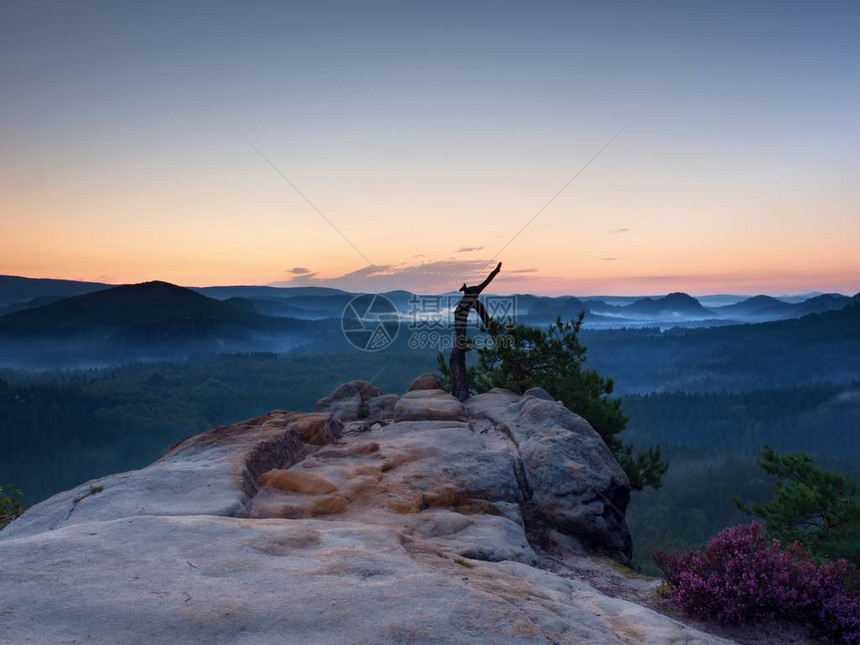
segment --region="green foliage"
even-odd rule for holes
[[[758,465],[769,475],[775,478],[773,499],[765,504],[745,505],[736,498],[735,502],[742,511],[761,519],[770,535],[786,543],[801,542],[812,553],[820,558],[835,559],[841,558],[860,563],[860,500],[856,481],[844,475],[824,470],[814,465],[811,456],[802,453],[782,454],[765,445]]]
[[[23,513],[26,507],[23,501],[23,493],[16,488],[0,486],[0,531],[11,521]]]
[[[440,373],[440,379],[443,390],[450,392],[452,387],[450,372],[449,367],[442,352],[437,353],[437,368]]]
[[[546,329],[516,325],[501,327],[492,322],[489,332],[496,340],[491,346],[479,348],[477,364],[469,368],[471,383],[477,391],[485,391],[498,386],[521,394],[531,387],[541,387],[589,422],[605,441],[627,474],[634,490],[640,490],[646,487],[659,487],[669,464],[662,459],[660,448],[655,446],[639,452],[618,437],[628,421],[622,410],[620,399],[611,397],[614,388],[612,379],[603,378],[596,371],[583,368],[587,349],[578,339],[584,317],[581,313],[576,321],[563,322],[560,317]]]

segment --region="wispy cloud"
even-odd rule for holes
[[[483,249],[483,248],[484,247],[481,246],[477,247],[461,247],[457,249],[456,253],[465,253],[479,251]]]
[[[623,258],[617,257],[601,257],[600,260],[605,261],[616,261],[621,259]]]
[[[357,292],[381,292],[399,289],[404,289],[417,292],[434,293],[457,290],[462,283],[476,284],[484,280],[488,274],[487,259],[465,260],[448,259],[419,263],[406,262],[395,264],[369,266],[337,276],[323,277],[316,273],[298,274],[286,281],[274,283],[275,286],[321,286],[334,287]],[[531,280],[536,279],[534,267],[522,269],[504,269],[497,281]]]
[[[620,234],[625,233],[630,231],[632,229],[626,228],[619,228],[608,232],[610,233],[608,234]]]
[[[289,269],[285,272],[299,275],[307,274],[311,273],[310,269],[303,267],[296,267]]]

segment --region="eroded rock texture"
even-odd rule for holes
[[[630,553],[630,538],[623,517],[630,490],[625,476],[591,426],[537,389],[522,397],[500,390],[471,398],[465,406],[422,376],[404,396],[385,395],[370,383],[355,381],[340,387],[310,413],[278,412],[186,439],[149,467],[96,480],[37,504],[0,534],[2,642],[178,643],[189,642],[330,644],[335,643],[715,643],[719,641],[637,604],[599,592],[575,573],[575,560],[599,567],[601,553],[624,562]]]

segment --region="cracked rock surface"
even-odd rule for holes
[[[98,479],[43,501],[0,532],[0,614],[3,618],[0,643],[368,643],[725,643],[607,590],[598,591],[581,572],[608,567],[606,557],[624,562],[630,555],[630,538],[623,518],[630,491],[625,476],[593,428],[538,389],[521,397],[500,389],[472,398],[464,405],[437,387],[438,382],[424,374],[404,396],[386,395],[367,382],[350,382],[318,403],[316,413],[278,412],[185,439],[148,468]]]

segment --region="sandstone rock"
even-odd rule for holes
[[[532,387],[524,392],[523,397],[532,397],[545,400],[552,401],[554,400],[552,396],[541,387]]]
[[[423,420],[442,420],[465,421],[467,417],[463,404],[454,397],[441,390],[414,390],[399,398],[395,406],[394,415],[394,421]]]
[[[3,628],[0,640],[5,643],[60,642],[117,645],[125,644],[230,643],[328,645],[337,643],[386,644],[526,645],[531,644],[725,643],[632,603],[604,596],[587,584],[516,562],[460,562],[398,532],[360,523],[313,520],[261,520],[195,515],[131,517],[70,526],[24,538],[0,538],[5,593],[2,598]]]
[[[303,442],[318,445],[325,445],[335,441],[339,435],[343,425],[338,423],[330,413],[321,413],[319,414],[308,414],[302,415],[294,420],[290,421],[286,427],[290,430],[295,430],[299,435]]]
[[[324,494],[333,492],[337,490],[337,486],[323,477],[311,473],[294,470],[272,470],[259,477],[259,487],[269,487],[284,491],[309,494]]]
[[[374,398],[383,394],[382,390],[366,381],[356,380],[341,385],[329,395],[316,403],[315,410],[321,412],[328,412],[343,421],[355,420],[368,414],[368,403]]]
[[[585,420],[551,399],[542,389],[534,388],[521,398],[512,398],[508,392],[496,391],[470,398],[467,404],[470,414],[489,419],[503,428],[515,442],[532,503],[553,529],[587,546],[601,550],[623,560],[631,558],[632,543],[624,516],[630,496],[629,481],[604,442]]]
[[[521,397],[502,390],[470,398],[467,408],[441,390],[415,390],[401,397],[393,407],[393,422],[370,427],[343,423],[329,413],[278,412],[183,440],[162,459],[141,470],[100,479],[37,504],[0,533],[0,642],[333,644],[725,643],[630,601],[605,596],[573,572],[573,553],[583,545],[622,554],[627,547],[623,522],[626,480],[597,434],[581,419],[535,391]],[[360,391],[377,391],[367,402],[381,398],[378,390],[348,383],[325,400],[332,413],[351,414]],[[536,534],[557,546],[551,558]],[[591,568],[608,568],[586,555]]]
[[[407,391],[428,390],[442,390],[442,382],[438,376],[432,373],[424,373],[415,378],[409,386]]]
[[[371,399],[368,404],[368,418],[373,421],[382,420],[388,420],[393,419],[395,407],[399,397],[394,394],[384,394]]]

